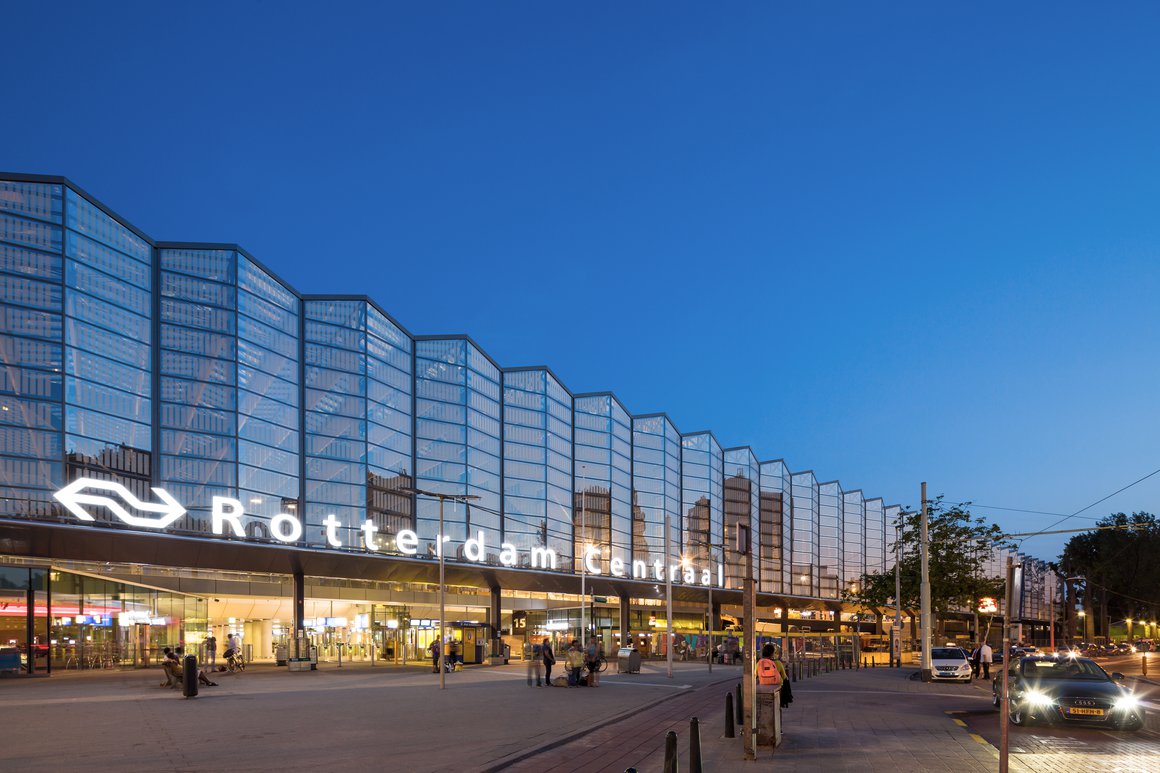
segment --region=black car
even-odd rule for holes
[[[1144,727],[1144,712],[1139,700],[1125,687],[1117,682],[1124,680],[1123,674],[1114,673],[1110,676],[1090,658],[1035,656],[1013,661],[1009,675],[1009,719],[1014,725],[1030,725],[1036,722],[1085,725],[1134,731]],[[993,680],[993,704],[999,708],[1002,686],[1002,673]]]

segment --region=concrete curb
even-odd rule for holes
[[[480,769],[480,773],[495,773],[537,755],[573,741],[596,730],[621,721],[641,711],[642,707],[637,706],[590,726],[532,748],[504,758]],[[738,679],[735,675],[691,688],[689,693],[717,686],[725,682],[734,682]],[[647,704],[648,709],[689,694],[682,690]]]

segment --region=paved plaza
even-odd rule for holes
[[[775,753],[763,748],[756,762],[742,762],[740,739],[724,739],[724,698],[738,682],[738,667],[677,663],[669,680],[663,663],[646,663],[639,675],[619,675],[610,667],[599,689],[528,688],[521,665],[473,668],[447,676],[447,690],[438,691],[437,677],[424,667],[321,666],[318,672],[297,674],[259,665],[239,676],[223,676],[193,700],[159,686],[159,671],[71,672],[44,679],[0,679],[8,730],[0,755],[0,769],[65,769],[82,762],[85,770],[179,771],[225,770],[568,771],[662,771],[666,731],[678,732],[681,770],[688,770],[689,718],[699,717],[705,770],[849,771],[895,773],[997,771],[997,721],[986,685],[929,685],[907,678],[914,670],[870,669],[826,673],[794,683],[795,702],[784,714],[785,741]],[[1011,771],[1155,772],[1160,736],[1152,732],[1129,734],[1035,728],[1013,731]]]

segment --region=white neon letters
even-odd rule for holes
[[[338,548],[343,546],[343,543],[338,539],[337,530],[341,524],[334,514],[328,514],[323,521],[323,525],[325,528],[326,540],[331,547]]]
[[[82,522],[95,522],[95,508],[104,508],[128,526],[157,530],[165,529],[187,513],[186,509],[161,487],[151,489],[159,502],[142,501],[121,483],[90,478],[80,478],[53,494],[67,510]],[[686,559],[679,564],[670,564],[665,575],[665,562],[659,559],[629,561],[620,555],[609,558],[608,571],[612,577],[650,581],[682,581],[686,585],[724,585],[724,568],[721,563],[714,567],[693,566]],[[246,539],[258,535],[248,534],[243,520],[247,515],[242,501],[232,497],[212,496],[210,511],[210,530],[213,535]],[[379,540],[379,526],[370,518],[356,526],[361,533],[361,547],[369,552],[389,551],[409,557],[418,555],[420,536],[412,529],[400,529],[391,540]],[[527,549],[525,564],[521,562],[520,550],[512,543],[502,542],[497,561],[504,567],[557,570],[559,556],[555,550],[546,546],[533,546]],[[312,530],[321,526],[326,546],[337,548],[359,548],[358,536],[350,535],[356,524],[345,525],[331,512],[319,524],[310,523]],[[278,513],[268,519],[269,537],[283,544],[301,543],[305,530],[303,522],[297,515]],[[481,564],[496,560],[495,554],[489,556],[485,531],[477,530],[457,549],[460,560]],[[585,574],[601,575],[604,570],[599,546],[586,546],[579,555]],[[428,542],[428,555],[441,555],[452,537],[435,534]],[[263,521],[266,516],[250,515],[250,520]]]
[[[241,522],[241,518],[244,513],[243,505],[239,500],[226,497],[214,496],[212,500],[211,515],[212,530],[214,534],[223,534],[223,528],[225,524],[229,524],[235,536],[244,538],[245,534]]]
[[[287,514],[277,514],[270,520],[270,531],[273,537],[281,542],[288,543],[296,542],[301,538],[303,531],[302,525],[298,518]]]

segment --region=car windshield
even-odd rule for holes
[[[944,660],[951,659],[960,660],[966,658],[964,651],[958,648],[933,648],[931,657],[934,659],[940,659]]]
[[[1023,676],[1035,679],[1090,679],[1107,680],[1106,674],[1094,661],[1083,659],[1061,659],[1059,660],[1028,660],[1023,662],[1022,667]]]

